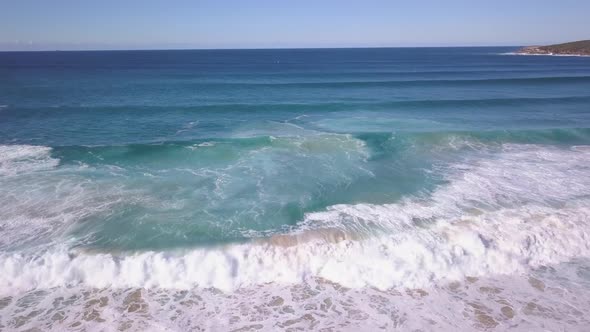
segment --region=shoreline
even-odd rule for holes
[[[500,55],[507,55],[528,56],[544,56],[563,57],[590,57],[590,54],[574,54],[544,53],[532,53],[518,52],[514,52],[500,53]]]
[[[527,46],[519,48],[516,53],[524,55],[543,55],[566,56],[590,56],[590,41],[586,40],[584,41],[580,41],[558,44],[542,46]]]

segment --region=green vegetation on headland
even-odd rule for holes
[[[519,49],[516,53],[520,54],[539,55],[579,55],[590,56],[590,40],[579,41],[545,46],[530,46]]]

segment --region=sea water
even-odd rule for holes
[[[590,323],[590,59],[578,57],[522,56],[506,55],[516,48],[451,48],[129,51],[0,53],[0,330],[174,331],[193,330],[224,331],[322,329],[326,331],[387,330],[549,330],[588,331]]]

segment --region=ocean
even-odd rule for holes
[[[241,331],[310,330],[333,331],[381,330],[444,331],[494,330],[499,331],[590,331],[590,57],[510,56],[515,47],[417,48],[22,52],[0,52],[0,330],[9,331]]]

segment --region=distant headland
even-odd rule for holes
[[[550,45],[546,46],[532,46],[524,47],[520,49],[515,52],[516,54],[527,55],[558,55],[581,56],[590,56],[590,40],[584,40],[582,41],[569,42],[567,43]]]

